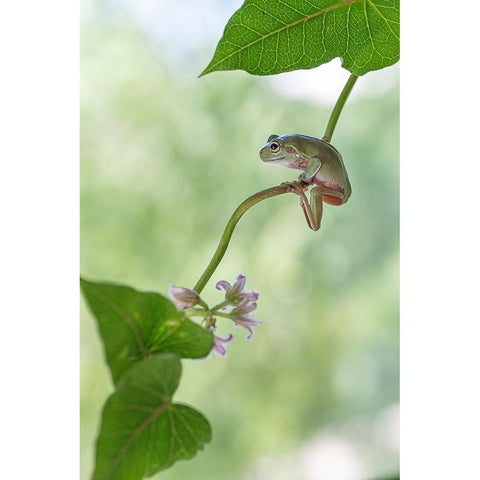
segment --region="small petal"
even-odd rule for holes
[[[216,287],[217,290],[221,290],[222,289],[226,291],[224,292],[227,292],[232,288],[230,283],[229,282],[225,280],[220,280],[222,281],[217,282]]]
[[[222,338],[216,335],[214,335],[214,345],[212,349],[213,351],[221,356],[224,356],[228,353],[223,345],[228,343],[233,339],[233,335],[231,334],[226,338]]]
[[[227,298],[233,301],[237,299],[243,292],[243,290],[245,286],[246,281],[246,277],[242,274],[238,275],[237,279],[232,288],[227,292],[226,297]]]
[[[256,302],[257,301],[259,297],[259,293],[253,291],[251,292],[244,292],[241,296],[241,303],[254,302]]]
[[[198,302],[199,298],[198,293],[190,289],[184,287],[180,287],[170,284],[168,291],[168,295],[171,301],[174,303],[178,310],[182,310],[194,306]]]
[[[237,316],[241,316],[249,313],[256,309],[257,305],[254,301],[253,303],[242,303],[240,304],[231,311],[232,317],[234,320]]]
[[[243,315],[236,317],[234,320],[234,326],[241,326],[248,330],[249,334],[247,335],[246,339],[251,339],[253,335],[253,331],[252,327],[257,326],[262,324],[263,322],[255,318],[248,315]]]
[[[237,327],[242,326],[246,329],[247,329],[249,333],[246,338],[248,340],[250,340],[253,336],[253,330],[250,326],[242,325],[238,324],[240,323],[234,323],[234,327]]]

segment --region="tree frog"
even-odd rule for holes
[[[271,135],[266,144],[259,150],[260,158],[265,162],[278,164],[303,171],[296,181],[283,182],[289,186],[289,191],[299,195],[301,204],[308,226],[316,232],[320,227],[323,210],[323,202],[333,205],[341,205],[347,202],[351,194],[351,188],[347,173],[340,153],[325,139],[320,139],[298,134],[288,134],[283,136]],[[310,203],[304,193],[311,185],[315,185],[310,192]]]

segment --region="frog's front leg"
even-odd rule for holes
[[[309,183],[302,180],[297,181],[287,182],[283,182],[283,184],[288,185],[291,192],[297,194],[300,198],[300,204],[304,213],[309,228],[316,232],[320,228],[323,211],[322,189],[318,186],[314,186],[310,192],[310,202],[305,195],[305,190],[309,188]]]
[[[306,167],[304,172],[299,176],[299,180],[309,182],[307,183],[312,183],[313,179],[315,176],[319,171],[322,165],[322,163],[320,159],[315,157],[309,159]]]

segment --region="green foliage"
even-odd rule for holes
[[[156,293],[140,292],[129,287],[107,283],[98,283],[81,279],[81,285],[85,296],[98,322],[100,332],[105,348],[107,361],[111,371],[114,383],[117,384],[124,373],[136,363],[154,353],[169,352],[177,354],[182,358],[201,358],[207,356],[213,345],[213,335],[205,329],[184,317],[168,299]]]
[[[207,451],[191,462],[180,462],[157,477],[166,480],[208,480],[214,476],[223,480],[263,477],[256,474],[258,457],[273,459],[272,477],[301,452],[310,439],[332,428],[363,452],[362,461],[378,474],[395,471],[398,454],[376,422],[398,398],[398,121],[397,88],[375,97],[373,114],[372,99],[351,99],[336,131],[335,143],[344,157],[354,189],[352,200],[342,208],[326,206],[322,231],[309,233],[296,198],[288,195],[262,203],[242,219],[227,256],[211,282],[243,272],[262,294],[258,315],[264,322],[252,342],[245,342],[242,335],[236,335],[226,359],[182,362],[184,371],[178,394],[190,404],[198,406],[212,420],[215,436]],[[199,56],[193,56],[187,71],[162,63],[163,51],[152,47],[131,23],[115,25],[110,10],[100,25],[89,24],[82,34],[82,154],[81,269],[91,277],[118,279],[150,290],[170,282],[191,287],[209,259],[228,216],[243,198],[255,191],[295,177],[295,172],[263,165],[256,153],[271,132],[321,135],[330,110],[311,101],[297,101],[272,90],[269,80],[240,75],[207,77],[201,82],[193,82]],[[97,431],[100,406],[110,392],[101,364],[102,352],[91,314],[82,310],[82,437],[82,479],[91,474],[93,454],[91,450]],[[218,294],[208,285],[204,295]],[[131,370],[118,383],[118,392]],[[301,477],[296,470],[289,478]]]
[[[281,2],[275,2],[268,0],[246,0],[242,7],[234,13],[226,26],[213,58],[201,75],[220,70],[242,69],[254,75],[270,75],[300,69],[310,69],[328,62],[336,57],[342,58],[342,66],[356,75],[362,75],[370,71],[385,68],[397,62],[399,58],[399,0],[285,0]]]
[[[211,440],[211,431],[209,423],[201,413],[186,405],[172,403],[172,397],[177,388],[181,375],[181,364],[177,355],[165,354],[144,359],[124,376],[117,389],[109,398],[103,411],[101,432],[97,444],[96,467],[92,480],[140,480],[168,467],[178,460],[191,458]]]

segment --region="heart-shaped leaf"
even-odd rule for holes
[[[179,358],[172,354],[164,354],[144,359],[128,371],[119,383],[117,389],[108,399],[103,410],[101,431],[97,442],[96,463],[93,480],[140,480],[168,467],[178,460],[191,458],[211,440],[211,429],[209,423],[201,413],[186,405],[172,403],[172,397],[177,388],[181,374],[181,364]]]
[[[172,352],[183,358],[199,358],[207,356],[213,346],[213,337],[211,333],[197,324],[189,320],[166,298],[156,293],[138,291],[126,286],[107,283],[98,283],[81,279],[81,286],[88,303],[97,320],[102,339],[105,347],[107,362],[111,370],[114,383],[117,384],[122,375],[137,362],[153,353]]]
[[[246,0],[240,9],[236,11],[227,24],[213,58],[201,75],[220,70],[242,69],[254,75],[270,75],[300,69],[311,69],[329,61],[336,57],[340,57],[344,68],[357,75],[362,75],[370,71],[387,67],[399,61],[399,0]]]

